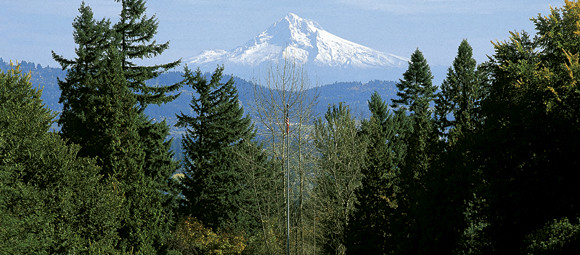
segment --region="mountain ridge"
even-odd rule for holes
[[[342,102],[350,106],[354,116],[364,118],[371,116],[367,106],[367,102],[374,91],[378,92],[385,101],[390,102],[390,99],[396,97],[396,81],[373,80],[368,82],[353,81],[324,84],[315,88],[308,89],[307,93],[311,98],[318,94],[318,103],[313,110],[317,116],[323,116],[329,105]],[[42,96],[43,102],[48,108],[58,113],[62,110],[62,106],[59,102],[60,90],[56,79],[65,79],[67,73],[60,68],[41,66],[32,62],[20,61],[20,67],[23,73],[30,72],[32,86],[43,90]],[[161,120],[165,119],[173,127],[176,121],[175,114],[181,112],[190,113],[189,105],[193,91],[186,86],[181,89],[181,96],[172,102],[158,106],[152,104],[145,110],[148,116]],[[254,83],[233,75],[235,86],[246,113],[251,113],[254,102]],[[146,82],[151,85],[158,84],[173,84],[183,80],[183,72],[174,71],[163,74],[159,77]],[[10,69],[10,65],[0,57],[0,72],[4,72]],[[233,76],[224,75],[224,81]],[[210,76],[209,71],[205,76]]]

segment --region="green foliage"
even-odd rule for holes
[[[397,94],[398,99],[392,99],[392,107],[411,112],[414,114],[426,114],[429,104],[433,99],[436,88],[432,83],[433,76],[429,66],[421,51],[418,48],[411,56],[408,69],[403,74],[403,78],[397,84],[398,91]]]
[[[430,106],[434,98],[435,88],[432,83],[433,77],[428,64],[422,53],[417,49],[411,56],[408,69],[403,75],[404,79],[397,83],[399,99],[392,99],[393,107],[398,107],[397,114],[404,114],[409,111],[410,128],[399,131],[404,134],[405,153],[403,161],[400,165],[399,186],[401,191],[397,199],[397,212],[391,223],[393,239],[396,244],[395,253],[419,253],[425,248],[415,242],[421,239],[422,231],[420,222],[421,204],[421,195],[426,191],[427,181],[425,176],[430,170],[433,161],[436,157],[434,150],[437,140],[434,123]]]
[[[133,33],[129,34],[117,29],[119,24],[112,27],[108,20],[95,21],[91,9],[83,3],[79,9],[80,15],[73,24],[77,58],[70,60],[53,53],[53,57],[68,72],[64,81],[58,81],[62,92],[60,100],[63,104],[63,111],[59,120],[62,136],[71,142],[81,146],[80,156],[96,157],[102,175],[117,180],[124,197],[122,222],[117,231],[121,239],[118,245],[122,250],[150,253],[164,251],[171,227],[173,214],[172,210],[176,205],[176,188],[169,177],[177,170],[178,164],[172,160],[172,154],[169,150],[171,141],[164,141],[170,132],[166,122],[155,123],[143,114],[143,108],[149,103],[165,102],[175,97],[166,95],[179,85],[149,89],[144,85],[144,81],[159,74],[156,70],[163,67],[140,68],[126,59],[133,57],[143,58],[151,56],[149,47],[134,44],[151,40],[156,32],[156,25],[132,23],[124,29],[130,29]],[[130,13],[138,16],[143,15],[144,1],[139,1],[139,5],[123,5],[122,13]],[[128,42],[126,36],[139,37],[144,36],[143,40],[132,41]],[[159,54],[164,50],[155,50]],[[133,68],[127,71],[127,65]]]
[[[316,176],[314,192],[317,206],[321,212],[320,221],[320,230],[322,237],[323,249],[328,253],[344,254],[346,250],[345,244],[346,230],[349,224],[349,220],[357,202],[355,191],[361,184],[361,170],[364,164],[366,150],[366,140],[360,136],[355,121],[351,116],[349,108],[343,104],[330,106],[325,116],[324,122],[321,118],[315,121],[314,144],[321,155],[318,161],[319,172]]]
[[[52,51],[53,58],[61,65],[63,70],[70,69],[64,81],[58,79],[59,86],[61,90],[61,94],[59,102],[63,104],[63,109],[60,118],[58,122],[61,127],[61,134],[73,143],[84,145],[99,143],[95,141],[85,141],[85,139],[90,139],[92,130],[89,128],[95,123],[89,123],[90,113],[86,113],[84,109],[91,109],[91,107],[85,107],[87,103],[96,105],[94,95],[98,90],[96,78],[101,71],[98,69],[103,66],[106,51],[109,46],[109,40],[108,27],[110,22],[103,19],[98,22],[94,20],[91,8],[87,6],[83,3],[79,9],[80,16],[76,17],[73,23],[74,35],[74,40],[78,47],[75,51],[78,57],[73,60],[66,59]],[[91,148],[83,145],[81,155],[89,155],[93,154]]]
[[[561,219],[555,219],[549,222],[543,227],[526,237],[528,245],[526,248],[525,252],[529,254],[571,254],[577,252],[579,248],[578,243],[580,236],[580,226],[578,218],[573,223],[567,218],[565,217]]]
[[[370,120],[362,122],[362,132],[368,141],[364,167],[361,169],[362,177],[361,186],[356,192],[358,202],[356,209],[351,218],[347,233],[347,252],[351,254],[388,254],[394,249],[393,236],[393,231],[391,223],[396,216],[398,206],[397,201],[398,195],[401,191],[399,187],[400,167],[403,162],[405,150],[404,133],[409,124],[406,116],[401,113],[395,114],[389,113],[386,104],[376,92],[371,98],[368,105],[372,115]]]
[[[172,246],[178,251],[184,254],[241,254],[245,250],[247,241],[243,236],[226,233],[216,233],[211,228],[205,227],[198,219],[191,217],[186,217],[179,223],[175,232],[176,240]]]
[[[453,249],[455,246],[454,254],[488,254],[492,253],[491,242],[486,230],[489,225],[489,223],[484,212],[486,203],[485,199],[481,199],[474,193],[473,197],[469,199],[463,213],[464,215],[463,219],[466,225],[463,225],[464,228],[458,239],[449,238],[452,240],[456,240],[457,243],[451,244],[447,247],[442,248]],[[455,215],[449,215],[453,217]]]
[[[116,231],[120,221],[120,211],[121,195],[116,188],[117,182],[109,179],[103,180],[94,160],[78,157],[79,147],[75,145],[68,145],[55,134],[48,131],[54,117],[53,113],[44,107],[40,98],[41,92],[33,89],[29,81],[29,75],[22,75],[17,67],[0,74],[0,140],[0,222],[2,226],[0,232],[0,253],[13,254],[33,253],[38,254],[73,253],[114,253],[119,238]]]
[[[476,147],[482,149],[475,155],[482,167],[482,177],[486,182],[482,189],[489,206],[487,212],[490,224],[487,231],[494,251],[505,253],[516,253],[525,251],[527,238],[532,232],[540,233],[546,230],[540,230],[555,219],[574,218],[580,213],[575,206],[580,198],[574,190],[580,178],[577,170],[580,164],[577,159],[580,129],[575,123],[579,122],[579,94],[577,89],[578,57],[580,50],[577,44],[580,3],[567,1],[565,7],[553,9],[550,16],[540,16],[534,20],[538,34],[532,38],[526,33],[513,33],[508,42],[495,43],[495,53],[491,59],[492,83],[489,96],[483,103],[483,113],[486,117],[484,128],[477,134]],[[562,254],[578,248],[573,245],[561,247]],[[537,235],[539,241],[544,242],[542,235]]]
[[[245,251],[251,254],[278,254],[283,253],[283,242],[282,238],[279,234],[281,230],[279,226],[283,225],[282,212],[284,208],[284,197],[282,183],[283,172],[279,161],[269,159],[263,147],[256,145],[254,141],[244,140],[235,150],[235,158],[242,175],[242,184],[249,192],[249,199],[241,206],[247,216],[253,221],[259,223],[245,230],[248,237],[248,243]]]
[[[566,1],[565,7],[552,9],[550,15],[533,19],[538,34],[512,33],[508,41],[495,43],[495,53],[488,62],[477,67],[467,40],[462,41],[439,94],[435,95],[430,68],[419,49],[412,54],[409,67],[397,85],[399,98],[392,100],[393,114],[377,92],[367,101],[372,118],[359,122],[352,117],[348,106],[341,104],[329,107],[324,117],[315,120],[312,128],[302,112],[296,115],[300,124],[292,128],[298,132],[314,131],[312,136],[295,135],[289,150],[297,149],[288,175],[292,189],[290,244],[294,253],[411,254],[575,254],[579,252],[580,220],[578,185],[580,164],[580,91],[577,84],[580,71],[580,2]],[[49,131],[55,115],[42,104],[40,91],[32,89],[29,75],[23,75],[17,67],[0,74],[0,254],[127,253],[279,254],[284,252],[284,185],[279,156],[270,156],[254,140],[256,131],[240,105],[233,78],[222,82],[223,67],[218,67],[209,81],[198,71],[192,72],[186,67],[183,83],[149,87],[145,82],[176,66],[179,62],[142,67],[135,61],[160,55],[169,45],[153,41],[158,25],[156,16],[146,17],[145,0],[117,0],[122,7],[118,23],[112,25],[108,19],[95,20],[91,9],[83,3],[73,24],[77,58],[70,60],[53,53],[54,58],[68,74],[64,80],[59,80],[63,110],[58,122],[62,126],[60,136]],[[143,114],[146,105],[166,103],[178,97],[174,92],[184,84],[195,90],[189,114],[178,114],[179,126],[187,129],[182,143],[185,153],[183,179],[170,179],[178,165],[173,159],[167,123],[154,121]],[[277,135],[284,122],[275,121],[277,100],[273,95],[272,109],[263,116],[271,116],[272,150],[279,150]],[[280,99],[296,93],[281,79]],[[314,165],[304,158],[309,145],[316,147]],[[181,203],[184,215],[178,215],[174,209]],[[302,107],[302,93],[293,102]],[[305,80],[300,76],[292,81],[302,84]]]
[[[142,110],[149,104],[157,104],[166,103],[174,100],[178,95],[169,95],[167,94],[176,91],[181,87],[178,83],[172,85],[152,86],[147,85],[146,81],[157,77],[162,73],[166,72],[170,69],[177,67],[181,61],[179,60],[165,64],[161,64],[150,66],[141,66],[133,61],[138,60],[155,57],[161,54],[169,48],[169,41],[162,44],[157,44],[154,37],[157,32],[158,22],[155,15],[148,17],[146,14],[146,0],[114,0],[121,3],[122,7],[118,22],[112,28],[119,40],[116,46],[121,56],[122,61],[121,64],[124,75],[129,82],[129,86],[136,96]]]
[[[420,229],[421,233],[415,238],[418,253],[440,253],[463,252],[468,249],[472,252],[478,249],[477,242],[472,239],[480,238],[481,226],[485,225],[476,209],[480,209],[480,201],[474,201],[475,184],[480,181],[477,177],[478,165],[472,163],[473,152],[470,136],[481,123],[479,115],[479,105],[482,99],[485,81],[481,71],[476,70],[476,63],[472,56],[472,50],[465,39],[459,46],[458,54],[448,72],[435,101],[435,126],[438,130],[439,141],[433,138],[428,142],[431,152],[431,161],[428,169],[421,181],[424,185],[415,195],[416,204],[411,208],[413,213],[415,229]],[[459,242],[465,250],[456,250]]]
[[[463,40],[459,46],[457,55],[447,73],[447,77],[443,82],[441,86],[441,92],[437,93],[436,106],[436,115],[439,132],[447,137],[449,143],[453,143],[466,132],[473,132],[478,122],[478,118],[476,110],[482,98],[481,79],[480,71],[477,71],[476,62],[473,58],[472,49],[467,40]],[[450,115],[453,119],[451,120],[447,119]]]
[[[255,226],[256,220],[249,218],[242,208],[246,204],[251,204],[251,191],[245,187],[243,169],[240,168],[238,151],[245,142],[253,138],[254,134],[250,118],[243,116],[243,109],[238,102],[237,91],[233,85],[233,79],[221,84],[223,67],[218,67],[212,76],[209,83],[198,69],[194,75],[186,66],[183,83],[192,87],[198,95],[192,98],[190,106],[192,110],[196,115],[192,116],[182,113],[178,116],[178,126],[188,128],[182,142],[185,153],[185,176],[183,180],[184,209],[187,214],[197,218],[212,228],[219,228],[248,230],[250,226]]]
[[[432,112],[429,107],[434,97],[435,88],[432,84],[433,77],[428,64],[422,53],[417,49],[411,56],[408,69],[403,75],[404,78],[397,85],[400,91],[396,93],[399,99],[392,99],[393,107],[399,107],[398,111],[404,112],[409,109],[412,124],[406,142],[408,145],[408,149],[405,160],[405,166],[401,173],[404,180],[403,188],[408,189],[419,188],[422,176],[427,172],[431,158],[429,148],[430,144],[434,144],[435,138],[432,116]],[[405,192],[413,192],[411,189]]]
[[[569,254],[578,252],[577,237],[577,223],[567,219],[576,219],[579,213],[576,207],[579,198],[574,190],[579,180],[577,155],[579,140],[578,114],[580,93],[577,87],[577,74],[580,70],[580,48],[576,39],[580,34],[580,3],[567,1],[562,9],[554,8],[550,16],[540,16],[534,20],[539,35],[532,37],[525,33],[513,33],[509,41],[495,44],[496,51],[489,62],[477,68],[471,54],[471,47],[464,41],[442,87],[435,104],[437,121],[433,122],[429,106],[433,91],[426,62],[417,51],[413,55],[408,69],[399,85],[399,99],[393,100],[393,107],[398,107],[398,113],[408,113],[412,128],[405,130],[401,144],[405,146],[404,160],[397,165],[400,169],[398,177],[391,180],[380,180],[380,172],[364,170],[363,185],[358,193],[360,203],[351,223],[352,244],[348,246],[351,252],[418,254],[434,253],[483,254],[498,253],[507,254],[528,253]],[[374,118],[363,124],[363,130],[369,130],[369,156],[367,166],[374,166],[392,152],[381,143],[376,143],[373,137],[382,137],[379,126],[384,106],[373,97],[369,105]],[[387,187],[398,187],[400,191],[396,195],[396,208],[374,197]],[[438,140],[434,130],[436,126],[448,139]],[[373,211],[379,211],[384,218],[374,217]],[[370,154],[375,150],[380,151],[379,155]]]

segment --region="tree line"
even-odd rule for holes
[[[316,119],[311,112],[317,100],[304,92],[309,82],[305,70],[289,61],[271,68],[255,88],[255,118],[249,118],[239,100],[233,79],[222,80],[223,68],[218,66],[210,78],[185,66],[181,83],[149,86],[146,82],[179,65],[180,61],[150,66],[140,65],[139,60],[160,55],[170,44],[155,42],[158,20],[148,15],[145,0],[116,0],[122,4],[118,20],[94,19],[92,9],[83,2],[73,23],[76,57],[70,60],[53,52],[53,57],[68,74],[58,82],[63,110],[59,117],[40,100],[41,90],[33,89],[29,76],[16,65],[0,73],[0,253],[14,254],[106,253],[111,254],[380,254],[570,254],[579,253],[580,221],[578,183],[580,136],[580,91],[577,86],[580,68],[580,3],[566,0],[564,6],[532,19],[537,31],[534,36],[524,32],[512,32],[508,41],[494,43],[495,52],[485,63],[476,64],[468,40],[463,40],[441,86],[435,86],[428,62],[418,48],[411,56],[407,70],[397,84],[397,98],[386,103],[377,92],[367,100],[371,118],[361,120],[352,116],[348,104],[330,105],[325,115]],[[177,115],[177,125],[185,129],[182,144],[185,154],[181,163],[174,160],[168,124],[143,114],[149,104],[160,105],[174,100],[184,85],[196,91],[187,109]],[[59,132],[49,131],[55,120],[61,128]]]

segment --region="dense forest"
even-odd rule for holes
[[[240,102],[235,78],[225,79],[220,66],[209,76],[186,66],[179,82],[167,84],[149,82],[179,66],[180,61],[149,66],[141,65],[139,60],[162,54],[170,45],[154,40],[159,22],[154,15],[147,15],[146,0],[116,0],[122,7],[118,17],[96,19],[90,7],[83,3],[73,23],[76,58],[67,59],[53,51],[53,56],[63,70],[45,79],[57,79],[62,110],[58,116],[41,99],[42,90],[34,88],[30,73],[22,72],[28,63],[12,64],[0,73],[0,254],[385,254],[580,254],[580,193],[576,193],[580,177],[580,89],[580,2],[566,0],[564,6],[531,19],[537,30],[532,34],[511,31],[509,41],[493,42],[495,51],[485,63],[476,63],[467,39],[459,43],[457,54],[442,84],[434,84],[429,65],[419,48],[410,57],[408,68],[396,85],[396,96],[387,102],[377,92],[367,99],[369,118],[357,118],[348,104],[329,105],[324,116],[316,117],[316,98],[307,92],[307,71],[289,60],[272,68],[255,90],[252,117]],[[194,91],[188,106],[175,116],[177,127],[184,130],[180,143],[185,155],[179,162],[174,156],[167,122],[159,121],[146,114],[148,107],[162,107],[176,100],[184,87]],[[60,129],[50,129],[56,123]]]

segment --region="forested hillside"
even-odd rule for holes
[[[89,5],[82,3],[72,25],[77,46],[73,60],[52,53],[62,70],[24,63],[0,65],[0,253],[4,254],[285,254],[580,254],[580,193],[576,192],[580,178],[580,89],[580,1],[565,1],[563,6],[531,19],[537,29],[533,32],[509,32],[510,40],[492,43],[495,50],[486,63],[476,63],[468,39],[457,43],[457,53],[442,84],[434,84],[430,65],[420,49],[415,50],[401,79],[397,82],[341,83],[311,89],[306,71],[291,61],[280,63],[255,84],[225,75],[221,65],[208,74],[187,66],[180,72],[172,71],[181,64],[177,61],[149,66],[140,65],[136,60],[161,55],[170,45],[154,41],[159,20],[147,13],[145,0],[120,0],[119,17],[96,19]],[[176,158],[172,137],[179,136],[183,157]]]
[[[376,91],[388,101],[396,95],[395,81],[381,81],[375,80],[364,83],[362,82],[343,82],[330,84],[306,90],[310,97],[318,99],[314,110],[317,116],[321,116],[325,113],[328,106],[342,102],[350,106],[350,107],[357,118],[368,118],[370,115],[367,105],[367,99]],[[51,67],[45,67],[26,61],[20,61],[20,68],[23,73],[31,72],[31,82],[35,88],[43,88],[42,99],[49,109],[59,112],[62,110],[62,104],[58,103],[60,95],[60,90],[57,83],[57,78],[64,79],[67,73],[59,68]],[[173,101],[162,105],[152,105],[145,110],[148,116],[161,120],[165,119],[173,126],[176,122],[175,115],[183,110],[187,110],[190,97],[196,93],[189,88],[185,87],[180,89],[181,95]],[[238,91],[240,101],[245,107],[247,112],[251,114],[255,107],[254,88],[258,85],[252,82],[233,76],[235,86]],[[174,84],[183,80],[183,71],[171,71],[169,72],[160,74],[159,77],[146,81],[147,84],[153,86],[160,84]],[[0,70],[9,70],[10,66],[9,61],[0,58]],[[233,75],[229,75],[225,69],[223,80],[227,80]],[[209,77],[211,73],[205,73],[205,77]]]

